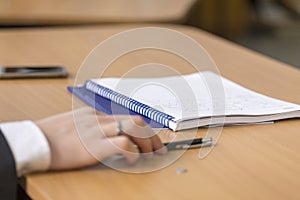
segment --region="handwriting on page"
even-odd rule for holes
[[[194,118],[207,117],[219,115],[268,115],[270,114],[287,112],[293,110],[297,105],[268,97],[255,92],[241,86],[229,80],[210,72],[204,72],[201,77],[199,74],[194,74],[182,76],[147,79],[107,79],[102,81],[106,86],[116,90],[120,93],[132,98],[139,102],[143,103],[174,117],[179,119],[186,118]]]
[[[284,110],[295,108],[293,104],[288,103],[273,99],[265,96],[257,95],[247,95],[243,95],[227,96],[226,99],[213,99],[201,98],[194,99],[188,98],[172,99],[144,99],[142,100],[144,103],[154,107],[161,111],[165,112],[175,117],[190,116],[188,117],[196,116],[200,117],[211,116],[218,111],[214,110],[215,108],[222,109],[221,114],[223,110],[224,115],[266,115],[272,113],[277,110],[278,114]]]

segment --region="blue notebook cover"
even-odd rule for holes
[[[111,115],[113,114],[116,115],[129,115],[127,114],[134,115],[139,115],[139,114],[128,109],[118,104],[111,101],[110,100],[92,92],[86,89],[85,86],[79,86],[75,87],[69,86],[67,88],[69,92],[70,92],[78,98],[89,106],[90,106],[101,112]],[[144,116],[140,115],[152,128],[167,128],[162,125]]]

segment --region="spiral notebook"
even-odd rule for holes
[[[87,80],[83,86],[73,87],[68,88],[71,92],[89,105],[103,112],[110,114],[138,114],[144,116],[147,122],[170,128],[174,131],[210,125],[220,125],[247,124],[265,122],[283,119],[300,117],[300,105],[276,99],[254,92],[212,72],[207,71],[180,76],[174,76],[155,78],[108,78]]]

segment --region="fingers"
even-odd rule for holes
[[[137,145],[142,153],[146,153],[148,157],[152,157],[153,155],[153,145],[151,140],[147,138],[139,138],[131,137],[130,139]]]
[[[110,141],[118,147],[118,152],[122,154],[126,159],[128,163],[132,164],[138,160],[139,156],[140,155],[138,150],[134,144],[128,137],[124,136],[118,136],[120,137],[115,137],[110,139]]]
[[[82,120],[83,128],[83,133],[81,136],[83,140],[93,138],[107,138],[118,136],[119,132],[121,131],[123,135],[127,136],[131,141],[137,145],[142,153],[148,153],[151,158],[153,150],[160,154],[163,154],[167,152],[166,148],[163,144],[160,139],[153,131],[149,125],[139,116],[127,116],[123,115],[115,116],[99,116],[95,115],[82,116]],[[92,112],[88,109],[80,111],[86,113],[90,113]],[[120,131],[119,123],[121,123],[121,129]]]
[[[154,135],[156,135],[155,134],[149,125],[139,116],[136,116],[132,117],[128,117],[127,119],[119,121],[122,123],[122,131],[133,137],[140,138],[148,138]]]
[[[105,139],[101,141],[101,145],[97,145],[98,149],[97,150],[92,152],[96,156],[99,161],[104,159],[113,155],[120,154],[124,156],[129,164],[133,164],[134,163],[138,160],[139,156],[139,151],[129,138],[125,136],[120,136],[118,137],[113,137]]]
[[[163,144],[160,139],[153,131],[150,127],[141,117],[137,116],[136,116],[131,120],[125,120],[121,121],[122,123],[122,131],[124,134],[129,136],[132,141],[138,145],[142,153],[148,153],[150,157],[151,156],[153,151],[157,151],[157,153],[163,154],[167,152],[166,148]]]
[[[167,148],[164,146],[159,137],[155,135],[149,138],[141,138],[131,137],[130,139],[138,146],[142,153],[146,153],[150,155],[149,156],[153,155],[153,151],[154,151],[159,154],[164,154],[167,152]]]
[[[43,131],[49,143],[51,150],[52,161],[51,162],[51,169],[66,169],[77,168],[95,164],[103,159],[116,154],[122,154],[130,164],[137,161],[140,155],[139,150],[144,153],[152,154],[154,150],[162,149],[163,145],[158,136],[154,134],[150,127],[139,117],[135,116],[97,116],[93,109],[86,108],[67,113],[56,115],[36,122],[37,124]],[[125,131],[124,135],[118,136],[118,124],[116,119],[121,121]]]
[[[139,126],[144,126],[148,124],[143,120],[143,118],[141,116],[137,115],[98,115],[98,119],[99,123],[106,123],[120,121],[126,120],[130,120],[135,123],[135,124]]]
[[[156,135],[155,135],[151,137],[150,138],[151,142],[153,145],[153,151],[154,151],[159,154],[163,154],[167,153],[167,149],[165,145],[161,142],[160,138]]]
[[[106,138],[113,137],[117,136],[119,131],[117,123],[107,123],[109,124],[100,125],[96,124],[92,126],[91,126],[87,129],[80,135],[90,135],[87,137],[96,138]]]

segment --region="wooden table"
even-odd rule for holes
[[[123,0],[45,0],[28,0],[24,1],[16,0],[1,0],[0,5],[0,24],[5,25],[33,25],[56,24],[81,24],[104,23],[138,22],[175,22],[179,23],[184,21],[190,8],[194,5],[195,0]]]
[[[95,168],[64,172],[52,172],[27,175],[27,190],[34,199],[55,200],[64,199],[159,199],[300,199],[300,144],[300,126],[299,119],[292,119],[277,122],[273,124],[225,127],[217,145],[209,155],[203,160],[198,160],[198,150],[189,150],[179,159],[171,165],[155,172],[139,174],[124,173],[101,166]],[[71,109],[71,96],[66,90],[66,85],[72,85],[76,72],[84,58],[95,45],[112,35],[131,27],[127,25],[118,26],[109,25],[100,27],[78,28],[66,28],[23,30],[1,30],[0,35],[0,60],[2,65],[35,64],[64,64],[72,74],[71,78],[56,80],[34,80],[0,81],[0,105],[1,121],[28,119],[34,120]],[[192,37],[206,48],[217,64],[222,75],[249,88],[267,95],[300,104],[300,71],[296,69],[196,29],[180,26],[171,25],[167,26],[182,32]],[[107,73],[119,75],[131,67],[151,61],[172,66],[181,72],[188,73],[188,63],[178,57],[159,51],[153,51],[147,50],[130,54],[121,58],[112,64],[112,66],[123,66],[120,71],[113,70]],[[175,173],[177,168],[185,168],[188,172],[181,174]],[[202,128],[199,133],[207,130]]]

